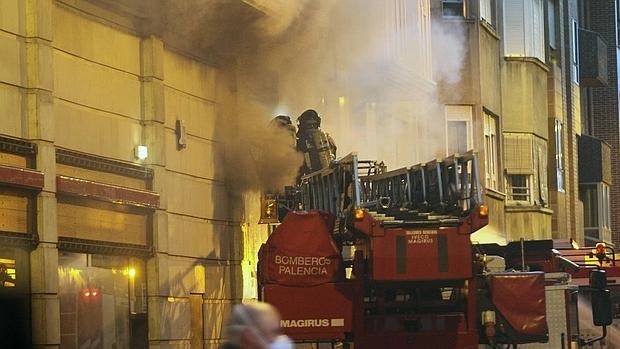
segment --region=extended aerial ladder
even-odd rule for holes
[[[434,160],[427,163],[398,169],[387,172],[382,164],[372,161],[359,161],[355,153],[349,154],[330,167],[302,177],[300,186],[302,206],[304,210],[317,210],[330,213],[344,220],[353,213],[355,209],[366,209],[373,215],[382,221],[382,225],[419,225],[440,226],[458,223],[460,218],[470,213],[472,209],[482,204],[482,196],[479,181],[477,158],[476,153],[470,152],[463,155],[454,155],[441,160]]]

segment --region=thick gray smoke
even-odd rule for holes
[[[445,24],[440,19],[436,19],[433,23],[432,27],[433,65],[434,79],[450,85],[454,85],[460,82],[461,76],[461,72],[466,55],[466,49],[465,45],[467,38],[465,34],[465,29],[462,23],[456,22]]]
[[[268,128],[269,120],[279,114],[289,114],[293,120],[306,109],[316,109],[322,117],[322,128],[336,140],[339,157],[357,151],[360,157],[382,160],[391,168],[422,162],[446,155],[446,123],[440,89],[459,82],[465,54],[465,29],[458,23],[445,24],[440,17],[432,21],[430,0],[246,0],[238,1],[216,0],[187,0],[196,11],[177,14],[189,16],[176,31],[192,28],[188,34],[202,50],[223,54],[224,65],[235,66],[238,75],[231,77],[235,97],[220,103],[220,131],[225,152],[227,180],[240,192],[247,190],[277,190],[293,181],[303,158],[291,150],[288,137]],[[447,89],[455,95],[456,89]]]
[[[249,190],[259,190],[271,192],[281,192],[285,186],[294,184],[300,167],[303,161],[303,156],[295,150],[295,145],[291,135],[284,129],[269,124],[269,111],[259,112],[262,108],[254,106],[243,106],[238,109],[237,115],[239,119],[234,129],[225,128],[223,132],[226,138],[222,141],[224,145],[227,181],[234,191],[239,193]]]
[[[282,0],[271,0],[264,1],[258,0],[242,0],[248,3],[254,5],[267,15],[260,18],[255,25],[256,30],[264,37],[269,38],[275,38],[279,37],[285,32],[291,28],[300,16],[306,11],[306,7],[310,4],[311,0],[296,0],[292,1]]]
[[[287,113],[295,117],[308,108],[317,109],[323,118],[322,128],[331,134],[337,143],[339,156],[357,151],[361,158],[373,158],[385,161],[392,168],[421,162],[446,155],[446,124],[443,105],[438,86],[450,86],[459,82],[465,54],[465,34],[461,24],[444,25],[442,19],[431,20],[429,0],[407,0],[388,2],[368,0],[317,0],[296,2],[278,2],[287,9],[283,17],[264,17],[259,28],[272,28],[261,32],[258,54],[254,57],[246,57],[245,65],[250,64],[259,70],[240,77],[254,81],[266,80],[278,85],[277,105],[270,114]]]

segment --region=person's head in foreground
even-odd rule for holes
[[[225,329],[225,334],[228,339],[228,343],[222,347],[224,348],[255,349],[292,349],[293,345],[290,339],[286,336],[281,334],[280,321],[280,316],[277,310],[271,304],[260,302],[235,305],[229,320]]]

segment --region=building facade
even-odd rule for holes
[[[606,46],[606,42],[615,42],[616,26],[615,2],[561,1],[548,0],[506,1],[446,1],[435,1],[435,15],[446,21],[462,23],[468,34],[468,57],[465,61],[463,77],[459,84],[460,95],[447,88],[443,95],[446,106],[471,106],[472,131],[462,132],[462,138],[474,133],[474,144],[484,158],[484,181],[487,202],[493,213],[489,226],[479,233],[481,240],[507,241],[519,239],[572,239],[581,244],[591,245],[599,241],[611,242],[610,199],[613,207],[613,159],[615,155],[613,119],[617,119],[617,91],[615,77],[616,45]]]
[[[69,348],[216,347],[220,340],[222,321],[233,303],[256,297],[256,257],[267,231],[259,225],[259,187],[239,186],[234,172],[252,173],[257,167],[231,166],[255,127],[284,107],[293,117],[311,107],[323,114],[323,128],[334,135],[340,156],[355,150],[363,157],[383,160],[393,169],[472,149],[478,150],[486,203],[491,209],[490,224],[471,238],[475,241],[504,243],[515,239],[573,239],[582,244],[617,239],[617,181],[618,133],[617,24],[615,0],[414,0],[317,2],[302,8],[290,8],[286,1],[216,1],[207,7],[201,1],[17,0],[0,2],[0,282],[0,342],[39,348]],[[258,23],[278,18],[257,36]],[[367,9],[359,16],[350,16],[351,5]]]
[[[4,310],[0,316],[1,342],[16,347],[53,348],[75,348],[218,347],[223,316],[244,296],[242,277],[243,246],[265,239],[261,231],[241,223],[243,200],[233,203],[219,159],[224,151],[216,124],[223,118],[232,116],[236,108],[236,62],[210,56],[196,47],[215,47],[220,44],[208,37],[198,44],[177,39],[187,33],[177,31],[174,21],[189,18],[189,9],[173,8],[163,15],[161,9],[175,5],[166,2],[29,0],[0,2],[0,212],[0,297]],[[239,1],[235,13],[261,14],[256,9]],[[259,218],[246,213],[247,221],[255,223]],[[244,245],[244,235],[253,237]]]
[[[587,83],[579,78],[579,59],[580,1],[525,1],[461,0],[399,1],[371,5],[373,18],[347,19],[344,28],[337,26],[326,36],[332,44],[316,43],[331,67],[322,79],[301,76],[297,83],[312,82],[313,94],[301,94],[302,104],[313,106],[326,115],[326,127],[333,129],[340,149],[359,152],[360,156],[384,160],[390,168],[405,166],[472,149],[478,150],[486,203],[490,208],[490,224],[471,238],[480,242],[504,242],[521,239],[571,239],[584,244],[584,222],[591,206],[584,213],[583,186],[579,174],[579,146],[582,133],[582,90]],[[367,53],[357,60],[351,52]],[[608,154],[610,149],[602,142],[603,153]],[[340,3],[343,7],[354,6],[346,1]],[[358,37],[365,38],[360,49]],[[602,157],[597,164],[606,163]]]
[[[582,111],[583,153],[605,158],[602,167],[595,166],[593,171],[582,176],[581,192],[584,207],[590,208],[585,214],[586,238],[591,241],[599,240],[612,241],[617,245],[620,241],[620,222],[618,218],[620,207],[620,179],[618,171],[618,158],[620,146],[619,100],[618,65],[618,1],[605,1],[595,2],[581,1],[579,9],[580,33],[578,38],[582,48],[579,58],[583,64],[580,65],[583,113]],[[588,156],[584,156],[584,167],[589,167]]]

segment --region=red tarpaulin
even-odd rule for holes
[[[504,273],[491,275],[490,282],[493,303],[504,317],[517,333],[524,335],[538,335],[543,336],[547,334],[545,292],[544,272],[516,272],[514,273]]]
[[[291,212],[285,218],[283,222],[270,236],[259,252],[260,276],[262,283],[272,283],[289,286],[309,286],[338,281],[344,279],[344,272],[340,253],[330,236],[333,225],[333,217],[317,212]]]

